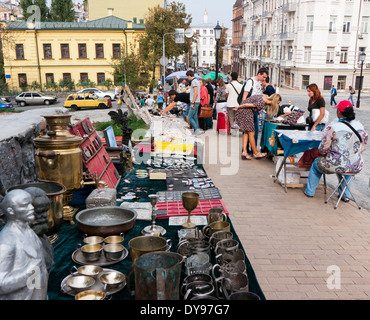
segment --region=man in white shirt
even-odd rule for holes
[[[145,101],[145,105],[147,106],[148,110],[153,110],[153,108],[155,104],[155,100],[149,96]]]
[[[258,70],[257,75],[252,78],[249,78],[246,83],[244,91],[243,100],[244,101],[248,96],[255,95],[261,95],[263,94],[262,89],[262,82],[267,78],[268,74],[268,69],[263,67]],[[255,138],[256,145],[257,145],[259,128],[258,118],[259,112],[255,111],[253,112],[254,116]],[[251,149],[250,148],[248,143],[248,153],[252,153]]]
[[[234,128],[234,124],[236,111],[232,110],[239,105],[237,100],[243,86],[237,81],[238,77],[238,73],[237,72],[233,72],[232,71],[231,76],[232,81],[226,85],[227,99],[227,111],[229,122],[231,127]]]

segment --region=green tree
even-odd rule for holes
[[[171,2],[165,9],[161,6],[157,6],[149,9],[145,17],[145,34],[139,39],[140,49],[144,58],[150,61],[150,69],[153,75],[152,78],[155,79],[155,68],[163,54],[163,37],[165,34],[165,56],[168,58],[177,57],[189,51],[190,46],[192,39],[185,38],[185,44],[180,44],[176,43],[174,38],[175,28],[180,28],[187,29],[191,25],[192,17],[186,13],[184,4],[175,2]]]
[[[75,13],[72,0],[52,0],[50,12],[50,21],[57,22],[73,22],[75,19]]]
[[[46,3],[46,0],[21,0],[20,3],[20,7],[22,8],[25,21],[27,21],[30,17],[34,19],[39,22],[44,22],[49,20],[50,12],[49,8]],[[33,9],[29,7],[33,5],[34,5],[38,7],[39,11],[33,10]],[[30,8],[29,12],[28,13],[28,8]]]
[[[121,83],[125,83],[129,86],[132,91],[136,91],[140,88],[146,88],[150,83],[150,76],[147,72],[149,65],[146,60],[143,56],[141,52],[138,51],[134,45],[132,45],[130,50],[121,58],[112,60],[113,74],[115,81]]]

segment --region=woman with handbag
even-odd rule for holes
[[[207,123],[206,119],[208,118],[212,118],[212,113],[213,109],[209,106],[209,94],[206,85],[207,85],[207,81],[205,79],[201,79],[200,84],[201,85],[200,92],[200,105],[198,118],[199,120],[199,127],[204,130],[210,129],[207,127]]]
[[[314,84],[309,84],[307,87],[307,92],[310,99],[309,100],[308,106],[309,116],[307,119],[307,123],[309,126],[309,130],[314,131],[321,131],[324,129],[325,125],[322,121],[324,119],[325,115],[325,101],[321,94],[321,93],[317,85],[313,83]],[[315,119],[313,116],[313,110],[318,108],[319,112],[318,117]]]

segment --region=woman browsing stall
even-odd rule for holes
[[[254,122],[253,111],[259,111],[267,105],[271,105],[274,99],[274,109],[278,108],[278,105],[281,98],[279,95],[275,96],[268,97],[260,95],[252,95],[243,101],[242,104],[235,108],[236,113],[236,117],[235,122],[240,128],[243,132],[243,151],[241,156],[243,160],[250,160],[252,159],[248,154],[247,150],[248,140],[250,145],[255,159],[260,159],[266,156],[268,154],[258,152],[256,147]]]

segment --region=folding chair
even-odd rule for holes
[[[341,180],[337,174],[339,182],[338,184],[327,200],[325,202],[327,204],[337,190],[339,194],[339,189],[344,181],[345,185],[343,189],[342,187],[342,191],[339,195],[338,201],[334,207],[335,210],[338,207],[339,203],[344,195],[345,189],[346,191],[347,187],[351,195],[352,200],[354,200],[354,201],[358,207],[358,209],[362,209],[361,208],[354,197],[350,189],[349,184],[353,179],[355,177],[356,173],[347,173],[340,175],[342,176]],[[345,178],[345,176],[350,176],[350,178],[348,182],[347,181]]]

